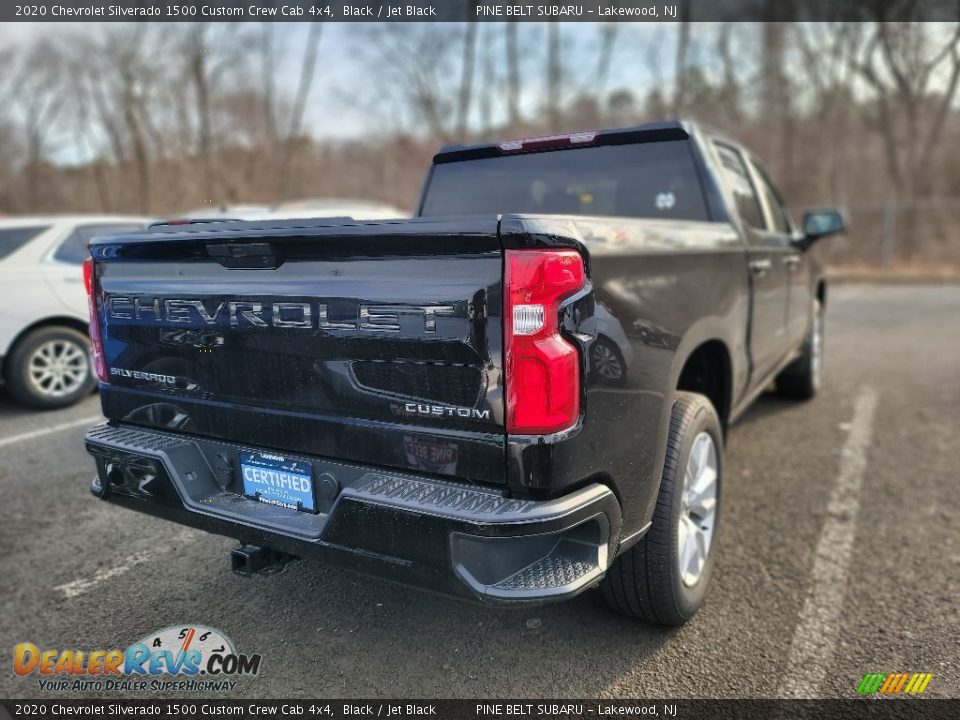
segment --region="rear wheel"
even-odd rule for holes
[[[603,338],[598,338],[591,346],[589,354],[591,368],[598,382],[613,385],[623,384],[626,376],[625,364],[619,350],[610,342]]]
[[[801,350],[801,355],[783,370],[776,378],[777,393],[784,397],[806,400],[813,398],[820,388],[823,356],[823,340],[824,334],[823,309],[820,301],[815,299],[813,303],[811,325]]]
[[[8,390],[15,400],[28,406],[43,409],[59,408],[73,404],[90,393],[95,384],[91,369],[89,341],[85,335],[69,327],[51,326],[34,330],[18,341],[8,360],[6,375]]]
[[[677,392],[672,411],[664,469],[651,527],[643,539],[616,559],[603,579],[602,590],[606,601],[617,610],[649,622],[667,625],[679,625],[689,620],[704,602],[713,568],[719,515],[722,472],[722,431],[716,411],[708,398],[695,393]]]

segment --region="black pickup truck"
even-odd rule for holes
[[[798,231],[762,167],[742,147],[687,123],[669,123],[445,149],[436,155],[413,220],[358,222],[349,218],[163,225],[139,234],[94,240],[84,273],[92,312],[91,333],[106,423],[89,431],[85,445],[97,462],[92,493],[113,503],[240,540],[231,562],[240,575],[275,569],[293,557],[315,558],[404,583],[488,602],[521,603],[568,598],[598,584],[613,607],[651,622],[679,625],[701,606],[714,563],[723,484],[723,443],[726,429],[773,380],[784,395],[809,399],[820,383],[825,284],[808,248],[819,238],[844,230],[840,211],[810,212]]]

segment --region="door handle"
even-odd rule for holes
[[[782,262],[787,269],[792,271],[794,269],[799,265],[801,261],[801,257],[798,255],[790,255],[783,257]]]
[[[749,268],[753,274],[759,277],[764,277],[771,268],[771,261],[768,259],[760,259],[758,260],[754,260],[749,263]]]

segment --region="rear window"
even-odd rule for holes
[[[722,163],[725,174],[734,196],[738,212],[741,218],[752,227],[758,229],[765,229],[766,225],[754,187],[740,153],[736,150],[723,144],[716,144],[717,151]]]
[[[517,213],[612,216],[697,220],[705,220],[709,217],[688,140],[661,142],[591,147],[442,163],[434,166],[422,209],[423,216]]]
[[[85,258],[89,256],[88,244],[94,237],[139,232],[144,229],[144,225],[130,224],[108,224],[106,225],[90,225],[78,227],[63,241],[54,254],[54,258],[59,261],[76,264],[81,264]]]
[[[25,245],[31,240],[47,230],[49,226],[33,226],[8,229],[0,229],[0,259],[7,257]]]

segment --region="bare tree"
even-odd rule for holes
[[[901,23],[875,22],[874,30],[860,58],[854,60],[856,69],[873,91],[876,104],[876,126],[883,138],[889,176],[899,195],[911,201],[923,187],[928,168],[941,136],[945,120],[957,91],[960,74],[960,23],[954,25],[938,43],[936,36],[938,28],[931,28],[923,23]]]
[[[298,87],[295,98],[280,171],[280,191],[281,197],[286,197],[289,190],[290,180],[289,168],[297,141],[301,133],[304,113],[309,96],[312,88],[322,28],[322,23],[311,23],[304,50]]]
[[[519,101],[521,86],[518,51],[518,23],[506,22],[505,29],[507,76],[507,96],[508,118],[511,128],[520,125],[521,117],[519,106]]]
[[[89,169],[97,194],[100,212],[110,212],[112,208],[111,195],[106,177],[104,157],[106,155],[98,145],[96,141],[99,118],[91,86],[91,72],[80,72],[67,90],[69,101],[73,108],[75,120],[71,125],[71,135],[76,146],[83,149],[86,155],[92,159]],[[72,45],[71,62],[80,54],[78,45]]]
[[[375,69],[377,99],[371,110],[389,114],[386,118],[388,126],[395,132],[401,131],[404,117],[413,120],[420,133],[424,132],[435,141],[450,143],[455,135],[455,105],[450,98],[455,98],[458,86],[452,33],[438,24],[375,26],[368,35],[373,54],[369,61]]]
[[[189,30],[184,39],[188,75],[194,90],[194,107],[198,120],[198,138],[199,152],[202,160],[204,200],[210,200],[214,194],[213,146],[211,111],[211,94],[209,72],[209,56],[212,52],[207,38],[209,27],[206,23],[199,23]]]
[[[716,44],[716,53],[722,67],[722,78],[721,93],[722,103],[719,110],[724,113],[728,122],[734,126],[739,125],[743,119],[743,102],[741,80],[738,71],[738,67],[741,62],[739,58],[735,58],[731,46],[735,23],[723,23],[718,30]]]
[[[844,205],[847,200],[847,179],[851,148],[849,133],[856,105],[853,87],[853,65],[851,60],[858,56],[864,35],[861,23],[834,22],[829,24],[817,23],[796,23],[791,28],[792,43],[797,49],[802,62],[797,64],[795,87],[806,90],[808,104],[812,106],[818,130],[810,140],[815,143],[817,158],[827,160],[819,164],[827,169],[829,195]]]
[[[147,24],[136,25],[134,31],[116,45],[117,51],[115,67],[119,81],[117,90],[120,111],[127,131],[137,172],[138,210],[141,214],[149,214],[151,202],[151,160],[147,142],[144,118],[149,114],[144,105],[145,89],[143,84],[148,76],[145,68],[141,67],[141,54],[148,45],[147,34],[151,26]]]
[[[479,107],[479,129],[482,135],[486,135],[490,132],[493,122],[492,96],[498,89],[495,80],[495,46],[490,37],[493,24],[484,26],[484,32],[480,39],[481,72],[478,103]]]
[[[16,147],[15,130],[8,124],[3,121],[0,125],[0,208],[9,209],[14,205],[11,195],[12,183],[15,172],[17,151]]]
[[[546,108],[550,129],[554,131],[560,127],[561,105],[562,62],[561,55],[561,38],[560,25],[555,22],[547,23],[546,88]]]
[[[17,69],[12,74],[10,93],[13,105],[21,117],[26,155],[26,203],[29,210],[38,209],[40,204],[39,167],[49,143],[58,118],[64,108],[63,96],[60,92],[63,74],[62,57],[50,39],[44,39],[30,49]]]
[[[460,139],[465,138],[467,133],[473,90],[474,71],[476,48],[476,42],[478,23],[467,22],[464,29],[463,50],[457,110],[457,134]]]
[[[272,143],[277,140],[275,105],[275,79],[277,72],[276,55],[274,47],[274,36],[273,23],[261,23],[261,43],[260,47],[261,59],[261,76],[264,124],[267,137]]]
[[[122,166],[132,160],[134,176],[133,182],[122,184],[134,189],[136,210],[144,214],[150,213],[154,197],[153,178],[155,158],[163,156],[166,149],[166,136],[158,124],[162,115],[152,101],[159,71],[153,59],[162,35],[156,26],[141,24],[113,26],[98,36],[76,36],[69,44],[72,67],[76,68],[73,81],[64,94],[70,98],[77,120],[71,129],[75,134],[83,127],[92,136],[106,138],[107,146],[102,148],[89,140],[81,144],[94,157],[112,155],[115,161]],[[102,167],[96,167],[95,178],[101,203],[105,209],[114,205]]]
[[[0,47],[0,67],[8,69],[0,77],[0,112],[6,118],[6,113],[9,103],[9,97],[12,93],[14,87],[17,80],[16,75],[10,71],[16,66],[17,57],[13,47]]]
[[[793,130],[790,85],[785,71],[786,55],[786,23],[770,21],[761,23],[760,102],[760,112],[768,129],[764,134],[763,152],[766,157],[771,159],[775,176],[782,177],[790,174],[793,151]]]
[[[175,31],[183,33],[176,44],[183,59],[183,72],[186,86],[192,88],[193,100],[189,107],[196,120],[196,144],[202,167],[202,192],[204,199],[209,200],[218,195],[219,175],[216,165],[214,126],[214,104],[228,74],[240,72],[240,62],[245,56],[245,43],[238,23],[196,23],[188,26],[182,32],[177,25]]]
[[[682,0],[680,4],[680,20],[678,25],[674,81],[674,88],[671,107],[671,111],[674,117],[678,117],[683,113],[686,100],[686,87],[688,75],[688,69],[687,65],[690,39],[690,31],[692,11],[691,0]]]
[[[599,30],[599,38],[600,42],[596,69],[594,77],[594,84],[593,91],[598,99],[603,97],[609,75],[610,67],[618,34],[618,24],[614,22],[601,23]]]

